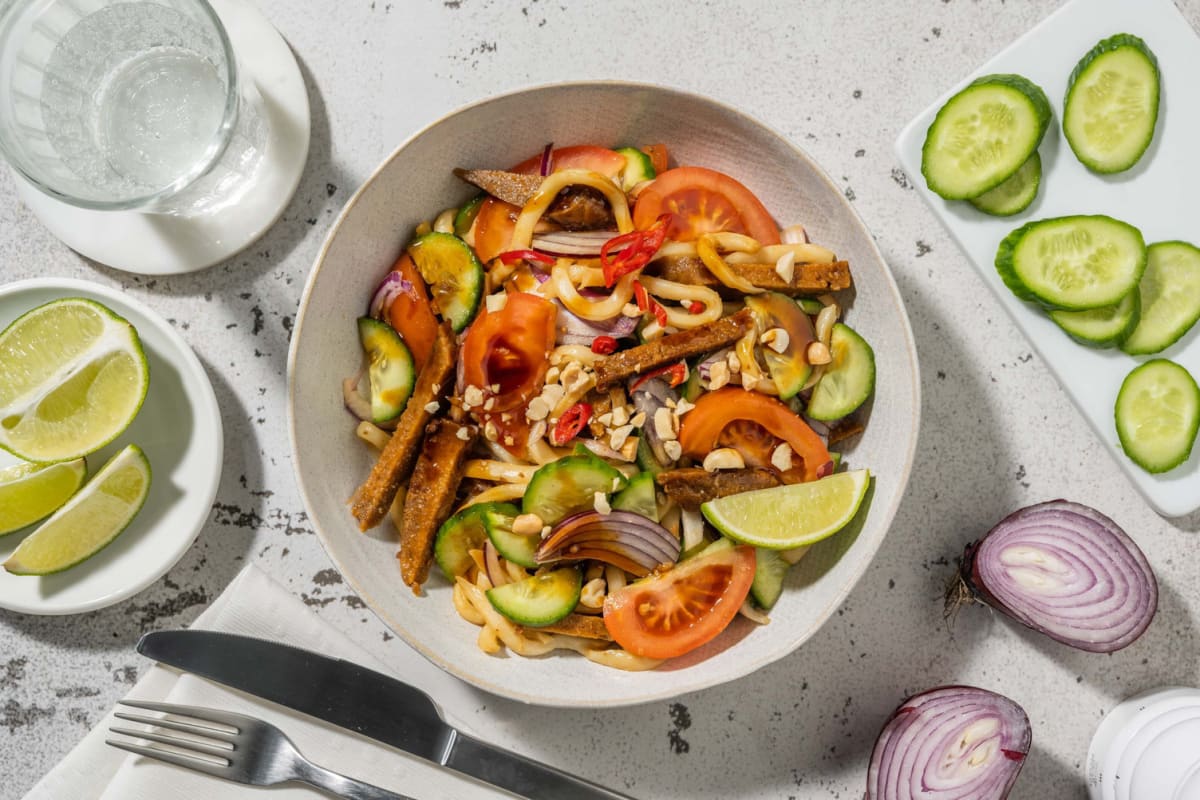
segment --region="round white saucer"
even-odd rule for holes
[[[265,16],[246,0],[211,0],[231,39],[240,66],[255,83],[263,99],[270,129],[265,162],[260,167],[256,182],[240,202],[209,215],[189,218],[127,211],[99,211],[75,207],[44,194],[13,171],[19,197],[56,237],[79,253],[108,266],[130,272],[157,275],[179,274],[204,269],[232,256],[258,239],[278,220],[296,190],[306,161],[310,137],[310,110],[303,78],[291,49]]]
[[[100,302],[135,325],[150,367],[150,388],[135,421],[113,442],[87,458],[89,473],[94,474],[112,456],[130,443],[140,445],[150,462],[153,476],[149,496],[135,520],[109,545],[83,563],[59,573],[42,577],[18,576],[0,570],[0,608],[28,614],[60,615],[93,611],[129,598],[158,580],[187,552],[209,518],[222,471],[224,443],[219,405],[203,366],[176,330],[152,310],[125,293],[87,281],[49,278],[20,281],[0,286],[0,330],[22,314],[49,301],[64,297],[86,297]],[[5,559],[36,526],[0,538],[0,560]],[[0,468],[17,460],[0,450]]]

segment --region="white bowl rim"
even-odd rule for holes
[[[731,105],[696,92],[657,84],[612,79],[564,81],[526,85],[452,109],[406,137],[368,176],[349,199],[330,228],[314,260],[300,300],[287,362],[287,414],[294,478],[306,510],[313,508],[296,462],[298,453],[295,420],[295,364],[301,332],[315,282],[331,245],[363,193],[407,146],[451,117],[516,95],[553,89],[582,88],[607,88],[660,91],[716,106],[749,125],[760,128],[783,142],[838,195],[842,192],[820,164],[776,129]],[[833,594],[831,604],[817,616],[818,621],[791,650],[771,653],[736,666],[729,674],[696,680],[676,688],[616,699],[579,698],[571,702],[549,702],[534,694],[490,683],[442,656],[411,633],[397,618],[385,612],[334,554],[329,535],[311,510],[309,519],[331,561],[351,587],[389,628],[398,633],[403,641],[445,672],[489,693],[531,705],[554,707],[593,708],[623,707],[664,700],[737,680],[793,653],[818,631],[846,599],[874,560],[883,538],[870,557],[855,566]],[[908,484],[919,438],[921,415],[921,392],[918,356],[911,324],[896,281],[872,234],[853,205],[846,201],[845,207],[867,236],[869,247],[884,269],[884,276],[903,329],[913,398],[912,433],[898,484],[901,488],[881,518],[890,529]]]

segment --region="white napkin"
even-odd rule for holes
[[[193,676],[156,665],[132,688],[128,698],[212,707],[259,717],[280,727],[305,756],[324,767],[420,800],[451,797],[465,800],[509,796],[352,733]],[[224,781],[195,772],[124,753],[105,744],[111,726],[137,727],[113,718],[110,712],[93,731],[32,789],[24,800],[219,800],[260,796],[280,800],[301,800],[326,795],[292,783],[265,794],[264,790]],[[281,641],[387,672],[376,660],[305,607],[303,603],[253,565],[248,565],[191,627],[216,630]]]

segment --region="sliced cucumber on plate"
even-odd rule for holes
[[[1148,248],[1147,265],[1140,282],[1143,311],[1140,322],[1121,346],[1126,353],[1139,355],[1159,353],[1176,342],[1200,319],[1200,249],[1186,242],[1171,241],[1152,244]]]
[[[442,318],[449,321],[456,333],[465,329],[474,318],[481,300],[485,281],[483,266],[469,245],[457,236],[447,233],[431,232],[416,238],[408,247],[408,251],[422,277],[428,286],[436,309]]]
[[[410,351],[397,332],[384,322],[370,317],[364,317],[357,320],[360,342],[367,356],[372,420],[378,424],[390,422],[400,416],[406,405],[415,384],[416,371]]]
[[[1021,299],[1037,302],[1050,309],[1083,310],[1116,305],[1139,283],[1146,264],[1146,248],[1141,232],[1127,223],[1102,215],[1079,215],[1033,221],[1010,233],[999,245],[994,265],[1007,286]]]
[[[1140,291],[1135,287],[1116,305],[1080,311],[1052,310],[1048,314],[1056,324],[1073,339],[1089,347],[1104,348],[1119,346],[1125,341],[1138,324],[1141,317]]]
[[[1116,427],[1120,443],[1127,456],[1147,472],[1158,473],[1169,471],[1188,459],[1200,424],[1200,387],[1185,368],[1167,359],[1154,359],[1135,368],[1125,379],[1119,391],[1115,406]]]
[[[1036,197],[1039,189],[1042,171],[1040,155],[1035,151],[1013,175],[994,188],[968,201],[978,210],[993,216],[1012,216],[1028,208]]]
[[[945,199],[960,200],[975,198],[999,186],[1016,173],[1036,151],[1048,127],[1052,111],[1043,89],[1022,76],[999,74],[980,77],[951,98],[939,111],[927,133],[922,152],[922,173],[930,189]]]
[[[1152,141],[1158,116],[1160,81],[1157,59],[1141,38],[1123,33],[1102,40],[1079,61],[1070,78],[1064,103],[1063,124],[1064,135],[1076,156],[1089,170],[1104,174],[1121,172],[1130,168],[1142,157]]]
[[[840,419],[856,410],[873,392],[875,380],[875,363],[873,350],[863,338],[848,326],[842,323],[836,323],[833,328],[830,342],[831,362],[826,366],[824,374],[814,388],[807,409],[807,415],[817,420],[828,421]]]
[[[507,618],[519,624],[533,627],[549,625],[559,621],[571,613],[579,602],[582,585],[582,575],[577,567],[565,567],[488,590],[486,596],[496,610]]]

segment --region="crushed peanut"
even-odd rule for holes
[[[677,437],[678,425],[678,418],[667,408],[660,408],[655,411],[654,418],[655,432],[661,440],[672,440]]]
[[[629,415],[627,409],[623,406],[615,406],[611,414],[611,425],[618,427],[623,426],[629,422]]]
[[[634,429],[632,425],[627,424],[614,429],[611,434],[610,441],[610,446],[615,450],[620,451]]]
[[[711,364],[709,372],[709,386],[710,390],[715,391],[727,385],[730,381],[730,368],[726,361],[716,361]]]
[[[613,416],[611,412],[606,412],[601,414],[597,417],[597,421],[602,425],[609,428],[613,423]]]
[[[740,372],[741,368],[741,362],[736,353],[732,351],[726,355],[726,361],[730,374]]]
[[[628,422],[635,428],[641,428],[645,423],[647,416],[645,412],[638,411]]]
[[[464,441],[468,441],[471,436],[471,431],[467,426],[462,426],[457,429],[456,434],[457,438]]]
[[[723,469],[741,469],[745,467],[744,459],[738,451],[732,448],[719,448],[713,450],[706,455],[703,461],[703,467],[706,471],[713,472]]]
[[[663,443],[664,450],[668,457],[672,461],[676,461],[682,456],[682,447],[678,441],[670,440]]]
[[[685,398],[681,398],[678,402],[675,408],[675,413],[677,416],[681,416],[696,406]]]
[[[498,441],[498,432],[494,423],[489,419],[484,426],[484,435],[487,440],[493,442]]]
[[[498,394],[501,388],[499,383],[492,383],[489,388],[492,394]]]
[[[437,414],[440,409],[440,402],[435,400],[428,403],[424,406],[424,410],[428,413],[433,414]]]
[[[635,318],[642,316],[642,312],[635,304],[627,303],[622,307],[621,314],[626,317]]]
[[[829,364],[832,360],[832,356],[828,346],[819,341],[815,341],[809,344],[806,352],[807,358],[810,364],[819,365]]]
[[[558,381],[561,371],[559,367],[555,366],[551,366],[547,371],[545,378],[546,384],[553,384]]]
[[[541,398],[551,410],[563,399],[566,394],[566,390],[562,385],[556,384],[544,386],[541,396]]]
[[[545,437],[548,429],[547,423],[543,420],[539,420],[533,425],[530,433],[531,441],[535,441]]]
[[[794,276],[796,255],[794,250],[788,250],[785,254],[780,257],[775,266],[775,273],[786,283],[792,283]]]
[[[515,445],[515,441],[514,437],[510,435],[506,435],[503,440],[505,445],[510,447]]]
[[[495,404],[495,396],[489,396],[484,403],[484,410],[489,411],[493,409]]]
[[[793,452],[790,446],[785,442],[777,446],[772,452],[770,462],[774,467],[782,472],[790,470],[792,466],[792,458]]]
[[[482,405],[484,398],[482,390],[478,387],[473,385],[468,385],[465,389],[463,395],[463,404],[465,408],[470,408]]]
[[[521,535],[528,535],[539,534],[544,526],[544,522],[538,514],[528,513],[517,515],[513,521],[511,528],[512,532]]]
[[[598,491],[594,493],[594,507],[595,511],[602,515],[606,515],[610,514],[612,510],[605,493]]]

